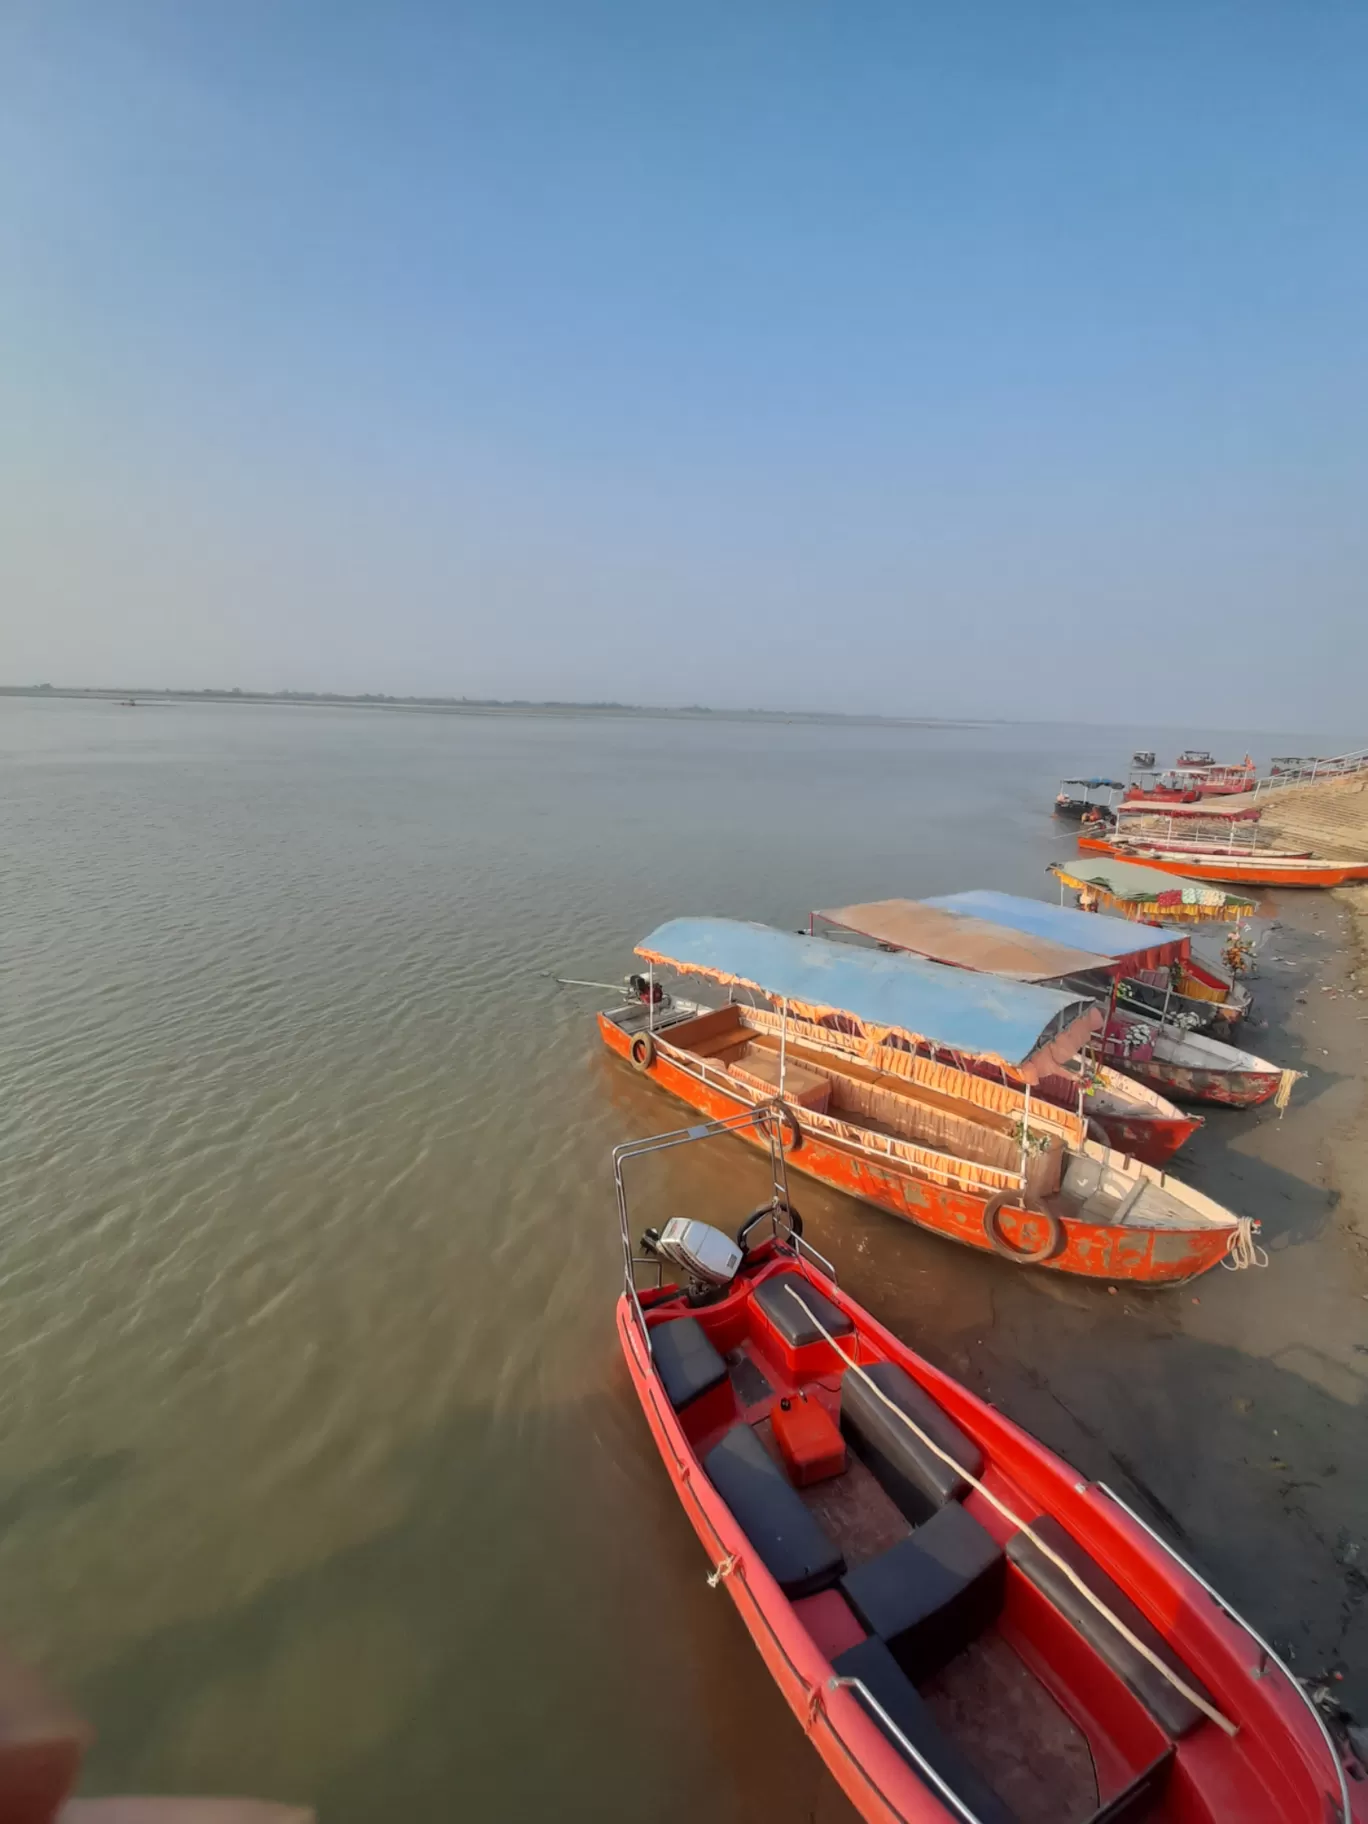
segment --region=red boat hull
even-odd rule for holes
[[[805,1266],[809,1281],[854,1322],[860,1363],[894,1362],[977,1443],[987,1462],[986,1481],[1014,1513],[1055,1519],[1150,1619],[1238,1728],[1229,1741],[1209,1723],[1174,1743],[1175,1768],[1165,1796],[1143,1813],[1181,1824],[1328,1824],[1336,1778],[1328,1746],[1286,1678],[1259,1667],[1252,1640],[1152,1538],[1106,1495],[1005,1417],[910,1350],[823,1275]],[[631,1381],[666,1469],[712,1567],[710,1582],[725,1588],[800,1726],[861,1817],[876,1824],[954,1824],[954,1816],[874,1723],[852,1690],[832,1683],[831,1649],[818,1644],[817,1598],[794,1601],[785,1595],[703,1468],[709,1441],[693,1443],[665,1391],[627,1296],[617,1303],[616,1327]],[[1126,1730],[1130,1699],[1082,1638],[1030,1600],[1015,1620],[1005,1611],[1003,1635],[1089,1737],[1105,1804],[1127,1780],[1114,1746]],[[739,1280],[705,1319],[715,1335],[740,1336],[751,1288],[771,1269],[783,1270],[782,1255]],[[788,1353],[773,1382],[806,1381],[831,1389],[830,1345],[819,1343]],[[766,1416],[763,1402],[732,1407],[708,1441],[735,1420],[759,1426]],[[1005,1524],[979,1495],[970,1492],[964,1505],[1000,1538]],[[1365,1810],[1354,1799],[1350,1824],[1363,1824]]]
[[[1140,1061],[1131,1058],[1121,1069],[1126,1074],[1176,1100],[1239,1108],[1255,1106],[1268,1100],[1278,1091],[1282,1073],[1226,1070],[1207,1070],[1165,1063],[1155,1059]]]
[[[800,1145],[788,1153],[788,1167],[937,1234],[987,1253],[995,1251],[983,1225],[987,1198],[918,1177],[890,1160],[875,1160],[806,1129]],[[1064,1243],[1052,1258],[1038,1263],[1042,1268],[1113,1282],[1125,1280],[1158,1285],[1180,1284],[1215,1267],[1227,1255],[1231,1231],[1221,1227],[1158,1230],[1132,1229],[1080,1221],[1063,1222]],[[669,1093],[713,1119],[724,1119],[754,1106],[740,1093],[732,1095],[678,1067],[658,1049],[645,1074]],[[1044,1218],[1028,1211],[1003,1208],[996,1218],[1008,1244],[1025,1254],[1044,1246],[1049,1231]],[[627,1059],[631,1040],[605,1015],[599,1014],[600,1033],[610,1050]],[[736,1137],[767,1151],[769,1142],[753,1129]]]
[[[1199,1118],[1172,1118],[1103,1114],[1089,1111],[1088,1120],[1103,1132],[1109,1145],[1147,1164],[1162,1168],[1203,1124]],[[1162,1088],[1157,1082],[1151,1087]]]

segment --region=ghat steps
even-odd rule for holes
[[[1285,847],[1308,848],[1326,860],[1368,862],[1368,770],[1335,779],[1290,785],[1261,794],[1262,817],[1260,825],[1261,839]]]

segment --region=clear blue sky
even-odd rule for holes
[[[236,685],[1105,719],[1120,688],[1158,721],[1312,729],[1361,725],[1368,613],[1368,6],[1148,0],[943,5],[651,0],[229,0],[7,0],[0,17],[0,681]]]

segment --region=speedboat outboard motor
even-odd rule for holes
[[[630,993],[643,1003],[659,1006],[663,1005],[666,999],[662,985],[658,982],[653,982],[641,974],[631,974],[627,980],[627,986]]]
[[[700,1291],[713,1291],[730,1286],[742,1262],[742,1251],[732,1239],[713,1227],[696,1220],[672,1218],[661,1231],[647,1230],[642,1243],[649,1251],[687,1273],[692,1285]]]

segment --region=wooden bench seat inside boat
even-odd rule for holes
[[[1003,1549],[960,1503],[950,1502],[906,1538],[841,1577],[840,1588],[863,1627],[883,1641],[911,1680],[927,1679],[971,1644],[999,1615],[1004,1601],[1006,1560]]]
[[[1193,1229],[1209,1220],[1193,1202],[1186,1201],[1167,1186],[1147,1177],[1130,1175],[1111,1163],[1080,1154],[1072,1154],[1055,1202],[1057,1213],[1076,1220],[1123,1227]]]
[[[822,1113],[827,1112],[832,1092],[832,1081],[829,1075],[792,1059],[781,1060],[777,1055],[748,1046],[744,1057],[728,1064],[729,1073],[771,1097],[779,1093],[781,1074],[783,1079],[783,1095],[786,1102]]]
[[[823,1342],[823,1327],[832,1336],[849,1336],[854,1327],[850,1318],[829,1300],[798,1271],[775,1274],[763,1279],[752,1294],[752,1302],[789,1347],[796,1349]]]
[[[968,1483],[930,1449],[882,1403],[861,1377],[847,1374],[843,1379],[840,1424],[854,1450],[909,1521],[919,1523],[950,1501],[961,1499],[968,1491]],[[915,1381],[894,1362],[870,1364],[864,1371],[880,1392],[974,1477],[982,1476],[985,1461],[977,1446]]]
[[[1173,1738],[1182,1738],[1203,1720],[1201,1712],[1128,1643],[1111,1622],[1087,1601],[1061,1570],[1022,1532],[1007,1542],[1007,1558],[1036,1586],[1110,1666],[1160,1726]],[[1194,1689],[1206,1697],[1208,1693],[1129,1598],[1052,1516],[1033,1518],[1031,1528],[1064,1560],[1095,1595],[1139,1638]]]
[[[832,1663],[838,1676],[858,1679],[896,1727],[982,1824],[1016,1824],[1016,1819],[961,1752],[942,1734],[928,1707],[882,1641],[873,1636],[843,1652]],[[909,1758],[876,1712],[865,1704],[876,1724],[905,1758]]]
[[[683,1315],[655,1325],[649,1332],[653,1361],[672,1405],[677,1412],[728,1378],[727,1363],[717,1350],[696,1318]]]
[[[790,1599],[813,1595],[834,1585],[845,1570],[844,1555],[818,1525],[782,1468],[748,1424],[736,1424],[703,1458],[703,1469],[775,1581]]]
[[[958,1158],[1016,1173],[1020,1164],[1020,1140],[1014,1116],[867,1064],[854,1057],[793,1039],[785,1047],[786,1100],[797,1101],[789,1086],[817,1081],[827,1086],[825,1108],[817,1106],[822,1091],[814,1088],[808,1106],[835,1119]],[[768,1095],[777,1091],[780,1041],[776,1034],[745,1025],[745,1009],[729,1005],[672,1029],[668,1043],[726,1070],[754,1092],[758,1083]],[[1035,1138],[1044,1145],[1027,1162],[1028,1194],[1038,1199],[1058,1192],[1067,1154],[1061,1137],[1038,1129]]]

